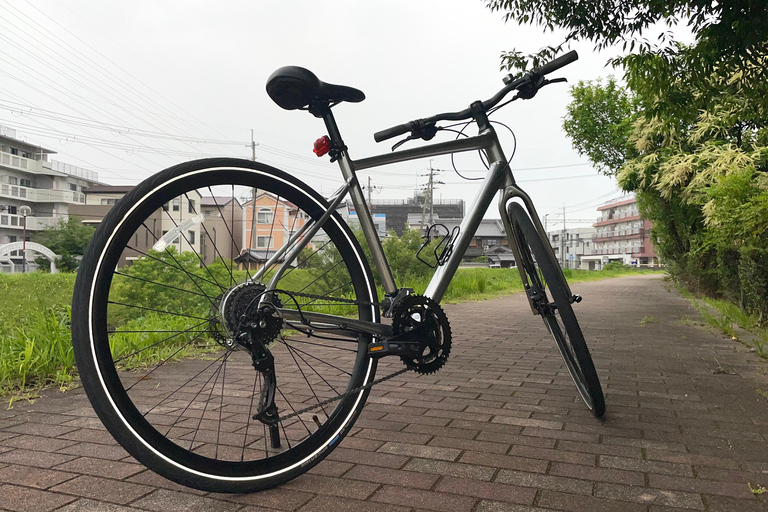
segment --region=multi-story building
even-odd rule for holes
[[[627,265],[648,267],[659,266],[659,256],[655,253],[651,235],[651,222],[642,218],[638,209],[635,196],[613,200],[598,208],[600,215],[594,225],[596,232],[593,236],[592,254],[581,259],[588,261],[589,268],[599,270],[607,263],[616,261]]]
[[[284,199],[262,191],[257,191],[254,198],[244,204],[244,245],[240,255],[236,261],[250,268],[258,268],[272,256],[277,248],[282,247],[292,234],[302,227],[309,217],[294,204]]]
[[[547,235],[551,244],[556,258],[562,268],[581,269],[589,269],[589,262],[583,258],[592,254],[594,242],[593,237],[596,232],[595,228],[588,227],[586,228],[569,228],[549,231]]]
[[[191,192],[168,202],[150,216],[136,232],[133,239],[121,257],[119,266],[123,266],[147,253],[151,248],[156,248],[158,243],[169,231],[177,235],[171,240],[167,240],[167,245],[173,245],[178,252],[192,251],[202,255],[204,230],[199,222],[193,223],[181,231],[179,229],[187,220],[201,213],[205,199],[198,192]],[[70,213],[80,218],[82,223],[97,226],[106,215],[122,197],[132,190],[134,186],[114,186],[98,185],[84,189],[85,204],[71,207]]]
[[[386,231],[394,230],[397,235],[401,236],[408,221],[409,215],[418,214],[419,218],[424,217],[424,225],[428,227],[430,215],[429,204],[425,210],[425,203],[426,199],[424,195],[415,194],[412,198],[404,199],[394,199],[372,200],[370,206],[373,216],[384,214]],[[433,220],[439,218],[464,218],[464,201],[460,199],[440,199],[433,202],[431,210]],[[354,210],[353,206],[349,204],[350,211]]]
[[[84,190],[98,183],[98,177],[95,172],[48,159],[57,152],[18,139],[15,130],[0,125],[0,271],[12,272],[21,271],[24,258],[19,249],[10,250],[18,242],[33,240],[35,233],[48,227],[56,226],[62,220],[66,220],[72,208],[86,203]],[[35,268],[33,255],[27,254],[27,271]],[[26,251],[37,250],[34,245]]]
[[[245,211],[239,200],[229,196],[209,196],[200,198],[200,210],[204,217],[204,232],[200,235],[201,245],[201,255],[205,264],[209,264],[217,258],[226,261],[236,258],[246,249],[244,245],[245,239]]]

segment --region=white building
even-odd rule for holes
[[[37,231],[57,225],[62,219],[67,219],[71,206],[86,204],[83,190],[99,182],[95,172],[48,159],[54,151],[20,140],[13,129],[0,126],[0,271],[11,272],[22,271],[23,257],[20,250],[3,251],[3,246],[32,239]],[[27,254],[27,270],[34,270],[34,255]]]
[[[592,254],[593,246],[593,238],[597,229],[590,227],[584,227],[582,228],[571,228],[548,231],[547,235],[552,246],[554,253],[562,268],[581,269],[590,269],[589,265],[583,258]]]

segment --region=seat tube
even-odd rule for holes
[[[354,165],[344,144],[330,108],[322,116],[334,148],[339,148],[338,163],[344,178],[349,187],[349,192],[362,230],[370,250],[373,263],[378,271],[386,294],[391,295],[397,293],[397,287],[378,235],[368,206],[356,175]]]

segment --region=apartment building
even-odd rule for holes
[[[282,247],[292,234],[302,227],[310,217],[291,202],[263,191],[256,191],[253,198],[244,204],[244,248],[236,261],[246,267],[252,269],[260,268],[274,253],[277,248]]]
[[[16,131],[0,125],[0,272],[22,272],[24,259],[21,250],[15,248],[17,242],[34,240],[35,233],[67,219],[73,207],[86,204],[84,190],[98,184],[98,174],[92,171],[49,159],[56,152],[27,142],[18,137]],[[27,270],[35,270],[33,251],[43,253],[35,244],[27,247]]]
[[[614,200],[598,208],[600,215],[593,226],[597,232],[593,235],[592,255],[581,258],[588,262],[589,268],[599,270],[605,264],[616,261],[627,265],[647,267],[659,266],[660,262],[658,256],[655,252],[651,236],[651,222],[642,218],[634,196]]]
[[[581,269],[590,269],[589,261],[584,259],[585,256],[591,256],[594,248],[594,243],[593,238],[597,229],[590,227],[583,228],[571,228],[549,231],[547,235],[554,252],[556,258],[562,268]]]

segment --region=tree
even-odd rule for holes
[[[45,246],[61,257],[56,264],[58,270],[65,272],[71,272],[76,270],[79,264],[77,257],[82,255],[95,230],[92,226],[82,224],[77,216],[69,216],[69,218],[60,220],[58,224],[37,233],[34,237],[34,241]],[[50,269],[50,263],[45,257],[39,257],[35,260],[40,269]]]
[[[612,59],[612,63],[625,69],[627,82],[637,91],[649,96],[656,95],[670,97],[669,90],[681,79],[694,90],[706,91],[700,84],[719,81],[721,87],[738,89],[764,111],[768,105],[768,4],[763,0],[666,0],[580,0],[484,0],[490,10],[503,12],[506,21],[542,26],[546,31],[565,30],[565,37],[560,43],[527,55],[515,49],[502,55],[503,65],[509,69],[525,69],[551,59],[572,43],[578,41],[593,42],[597,51],[620,43],[628,54]],[[669,28],[685,25],[694,35],[694,43],[689,46],[678,44]],[[668,29],[659,31],[655,38],[647,31],[662,24]]]
[[[610,76],[605,85],[599,80],[595,82],[580,82],[571,88],[572,101],[567,108],[567,113],[564,119],[563,127],[581,156],[585,154],[602,173],[613,176],[623,165],[627,158],[633,157],[637,154],[629,140],[633,122],[637,119],[639,110],[637,100],[625,89],[617,84],[615,78]]]

